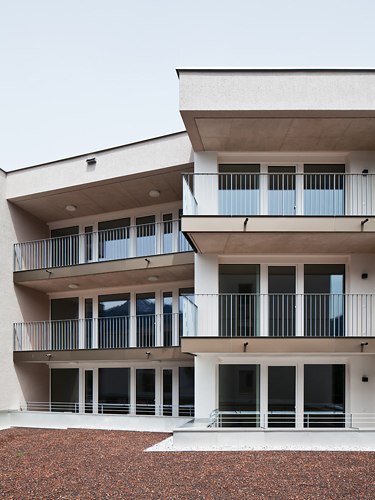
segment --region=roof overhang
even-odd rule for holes
[[[262,69],[179,69],[178,73],[180,80],[180,112],[195,151],[341,151],[375,151],[375,70],[326,70],[286,69],[282,70]]]

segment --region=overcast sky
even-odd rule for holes
[[[375,67],[375,0],[184,0],[137,0],[89,0],[3,0],[0,19],[0,167],[9,170],[85,153],[179,131],[184,129],[178,110],[178,80],[175,67]]]

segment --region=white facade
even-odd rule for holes
[[[0,215],[3,222],[0,246],[3,316],[0,324],[1,364],[0,410],[69,411],[80,414],[82,425],[90,426],[99,415],[107,420],[116,412],[133,418],[130,429],[151,415],[181,423],[194,416],[214,426],[259,428],[291,427],[302,432],[308,428],[374,428],[375,418],[375,145],[372,134],[375,126],[375,71],[229,71],[179,70],[181,89],[180,109],[187,132],[7,173],[0,172]],[[154,428],[171,429],[165,419]]]

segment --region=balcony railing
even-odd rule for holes
[[[256,427],[265,429],[272,428],[283,428],[288,427],[305,429],[318,428],[328,428],[363,429],[375,427],[375,413],[346,413],[342,410],[332,411],[306,411],[302,413],[298,413],[294,411],[270,411],[266,413],[262,413],[259,411],[221,411],[216,409],[211,412],[209,419],[209,427],[214,428],[227,427],[231,428],[242,427]]]
[[[109,414],[152,415],[163,416],[179,416],[194,417],[194,405],[168,405],[146,404],[114,403],[103,403],[99,401],[98,403],[60,402],[31,402],[20,403],[20,411],[37,412],[59,412]]]
[[[179,345],[180,328],[182,330],[182,313],[164,313],[132,316],[69,320],[20,323],[14,324],[14,351],[51,351],[89,349],[115,349],[133,347],[170,347]]]
[[[324,173],[320,174],[268,173],[214,173],[210,174],[186,173],[183,178],[183,214],[190,216],[198,215],[253,216],[265,215],[276,216],[370,216],[375,215],[375,204],[372,197],[375,192],[375,174],[342,174]]]
[[[269,337],[365,337],[375,336],[375,294],[234,294],[200,295],[196,294],[195,299],[195,309],[194,313],[197,317],[190,321],[189,328],[185,330],[189,336],[252,337],[262,336]]]
[[[86,263],[116,260],[129,258],[190,251],[191,247],[181,232],[179,219],[148,224],[132,226],[47,239],[20,243],[14,245],[14,271],[34,270],[70,266]]]

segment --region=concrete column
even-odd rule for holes
[[[217,175],[196,175],[194,178],[194,190],[195,198],[198,204],[198,215],[216,215],[219,213],[218,200],[218,179]],[[194,154],[194,173],[199,174],[216,174],[218,171],[217,156],[217,152],[202,152]]]
[[[196,304],[198,308],[198,336],[218,336],[218,330],[218,259],[218,255],[206,255],[196,254],[195,259],[195,284]]]
[[[217,393],[216,374],[216,368],[217,358],[202,356],[195,356],[195,418],[208,418],[212,410],[214,410],[217,406],[216,391]]]

